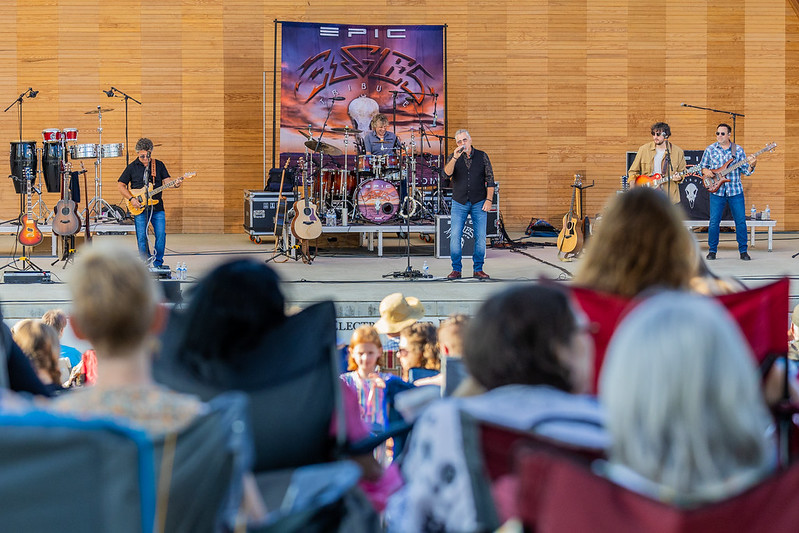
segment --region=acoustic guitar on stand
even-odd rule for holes
[[[67,162],[62,164],[64,165],[62,185],[62,199],[58,201],[54,208],[54,217],[52,225],[52,232],[57,235],[62,236],[71,236],[75,234],[80,230],[81,222],[76,212],[78,206],[72,199],[70,183],[71,163]]]
[[[131,189],[130,191],[133,195],[130,199],[126,199],[128,209],[133,216],[137,215],[143,212],[146,206],[153,206],[158,204],[161,200],[152,198],[154,195],[166,189],[171,188],[176,186],[186,179],[188,179],[196,175],[196,172],[189,172],[176,179],[165,182],[157,188],[153,188],[152,184],[138,189]],[[131,200],[136,197],[142,207],[133,207]]]
[[[564,216],[563,223],[563,227],[557,238],[557,247],[560,253],[576,255],[580,253],[584,243],[582,210],[580,192],[582,184],[582,176],[576,173],[573,187],[573,193],[569,212]]]
[[[21,230],[18,236],[18,240],[22,245],[31,247],[40,244],[43,240],[43,234],[39,229],[36,221],[32,215],[32,177],[30,167],[25,167],[26,199],[26,213],[20,217]]]
[[[703,182],[705,186],[711,193],[716,191],[725,183],[731,180],[725,176],[745,164],[749,163],[760,155],[764,153],[773,151],[778,144],[773,142],[766,145],[764,148],[753,154],[750,154],[747,158],[729,166],[733,159],[731,159],[723,165],[715,170],[711,169],[706,169],[713,173],[713,176],[703,176]]]
[[[303,198],[294,203],[294,207],[295,215],[292,221],[291,228],[292,232],[297,239],[304,240],[310,240],[317,239],[322,233],[322,225],[317,213],[317,209],[315,205],[310,202],[308,187],[308,174],[306,170],[303,171]]]

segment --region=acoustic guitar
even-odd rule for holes
[[[26,201],[27,205],[25,214],[21,216],[20,220],[21,228],[18,236],[18,240],[22,245],[31,247],[40,244],[43,240],[43,234],[39,229],[36,221],[32,215],[32,194],[31,187],[32,177],[30,167],[25,167],[26,197]]]
[[[569,212],[564,216],[562,229],[557,238],[557,246],[560,253],[578,255],[582,249],[584,243],[582,210],[580,192],[580,188],[582,185],[582,175],[576,174],[573,186],[573,193]]]
[[[725,183],[731,180],[725,177],[733,171],[754,159],[763,153],[773,151],[778,144],[773,142],[766,145],[765,147],[754,154],[749,155],[746,159],[740,161],[728,167],[734,159],[730,159],[723,165],[716,169],[707,169],[714,175],[710,176],[703,176],[703,182],[705,186],[711,193],[716,191]]]
[[[303,198],[294,203],[294,207],[295,215],[292,221],[291,228],[292,232],[297,239],[304,240],[312,240],[318,238],[322,233],[322,225],[317,213],[317,209],[315,205],[310,202],[308,188],[308,178],[307,171],[303,170]]]
[[[52,225],[52,230],[54,234],[61,236],[71,236],[75,234],[80,230],[81,222],[76,212],[77,205],[72,199],[70,183],[71,163],[68,162],[64,164],[62,187],[62,198],[57,203],[54,208],[54,217]]]
[[[126,200],[128,209],[133,216],[137,215],[143,212],[147,206],[153,206],[159,203],[161,199],[154,199],[152,196],[166,189],[174,187],[183,181],[196,175],[196,172],[188,172],[182,176],[173,180],[165,182],[160,186],[154,189],[151,183],[146,187],[135,189],[131,189],[132,197]],[[141,205],[141,207],[134,207],[131,201],[135,197]]]

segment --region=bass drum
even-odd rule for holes
[[[47,142],[43,144],[42,153],[42,161],[43,165],[42,169],[44,177],[45,184],[48,192],[61,192],[61,163],[63,159],[63,152],[61,143],[55,142]]]
[[[35,141],[24,141],[20,142],[10,142],[10,161],[11,175],[15,177],[13,180],[14,188],[17,193],[25,192],[25,188],[21,185],[25,175],[24,168],[30,168],[33,179],[31,185],[35,183],[38,166],[37,150]]]
[[[397,213],[399,209],[399,193],[394,185],[386,181],[378,179],[372,179],[364,182],[360,185],[356,191],[354,201],[361,215],[367,220],[377,224],[381,224],[390,221]]]

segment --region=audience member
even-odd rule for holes
[[[55,329],[40,320],[26,319],[16,323],[12,329],[13,340],[31,361],[41,382],[53,393],[63,390],[62,385],[61,372],[59,366],[59,338]]]
[[[96,352],[97,362],[97,376],[95,386],[84,388],[58,398],[53,404],[54,410],[91,415],[113,415],[126,418],[155,436],[182,429],[203,411],[203,404],[195,397],[171,391],[153,382],[151,368],[155,336],[159,333],[165,322],[165,309],[159,305],[158,290],[148,271],[135,253],[126,247],[102,243],[83,249],[77,256],[69,285],[73,301],[72,326],[77,337],[91,342]]]
[[[43,322],[53,327],[57,331],[60,343],[66,327],[68,323],[68,318],[65,312],[60,309],[51,309],[44,313],[42,317]],[[73,368],[78,365],[81,359],[81,352],[76,348],[59,343],[60,349],[60,357],[65,357],[69,359],[70,364]]]
[[[526,285],[505,290],[484,302],[470,323],[465,336],[463,358],[471,374],[489,392],[466,398],[445,398],[434,403],[425,410],[415,425],[402,469],[407,485],[390,501],[388,518],[391,531],[479,531],[477,503],[481,496],[475,484],[485,476],[480,466],[475,464],[476,449],[468,445],[475,438],[464,424],[464,419],[475,418],[519,430],[529,431],[559,441],[601,450],[608,444],[596,399],[580,394],[589,389],[592,378],[593,353],[584,318],[573,309],[566,294],[554,286]]]
[[[411,377],[411,369],[425,369],[433,372],[423,372],[422,379],[440,371],[440,362],[436,337],[436,328],[430,323],[416,323],[402,329],[400,333],[399,350],[399,359],[402,370],[402,378],[408,382]]]
[[[0,389],[5,388],[15,392],[24,392],[40,396],[50,397],[51,393],[49,389],[39,378],[33,364],[14,341],[10,330],[3,321],[2,312],[0,310]]]
[[[659,287],[673,289],[686,289],[696,274],[697,264],[692,236],[684,226],[682,213],[660,191],[645,187],[639,187],[613,198],[587,249],[574,279],[576,283],[600,291],[626,297],[632,297],[651,287]]]
[[[776,448],[772,437],[773,423],[765,404],[756,366],[748,344],[735,323],[723,307],[712,299],[688,293],[669,291],[654,296],[639,305],[623,320],[611,340],[600,380],[599,397],[607,413],[607,427],[612,439],[606,471],[608,476],[631,489],[677,505],[694,506],[727,498],[755,484],[775,468]]]
[[[794,307],[791,316],[791,323],[788,331],[789,341],[789,357],[794,360],[799,360],[799,305]]]
[[[425,311],[423,304],[415,297],[406,297],[401,293],[391,293],[381,301],[379,308],[380,318],[374,325],[377,331],[386,337],[383,342],[384,368],[397,368],[397,363],[395,358],[399,350],[400,331],[404,328],[413,324],[424,317]]]
[[[440,356],[442,357],[460,357],[463,353],[463,337],[467,326],[469,322],[469,316],[462,313],[453,313],[446,319],[440,322],[437,332],[437,338]]]

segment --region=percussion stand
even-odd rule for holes
[[[112,86],[109,91],[102,91],[109,97],[120,97],[124,98],[125,108],[125,139],[126,165],[130,163],[129,158],[129,150],[128,121],[128,100],[131,100],[141,106],[142,103],[124,92]]]
[[[103,130],[102,125],[102,111],[101,106],[97,105],[98,122],[98,126],[97,130],[98,134],[97,157],[95,161],[95,196],[88,202],[86,217],[87,224],[90,215],[93,211],[95,224],[101,218],[108,218],[109,214],[115,221],[119,221],[118,214],[109,203],[102,198],[102,165],[103,153],[102,134]]]
[[[344,149],[344,166],[343,175],[339,169],[340,182],[339,194],[341,199],[341,226],[348,226],[348,211],[347,204],[348,200],[347,193],[348,169],[348,150],[350,130],[349,126],[345,126]]]

